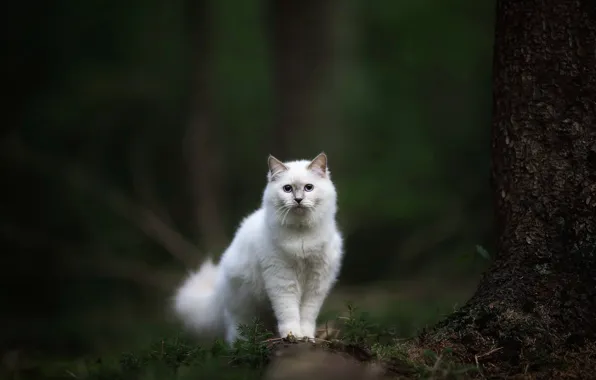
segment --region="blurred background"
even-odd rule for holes
[[[36,5],[15,1],[5,15],[6,54],[3,60],[6,94],[0,163],[4,177],[0,205],[1,353],[22,352],[64,357],[103,354],[128,349],[179,328],[167,309],[173,288],[210,253],[217,258],[229,242],[241,218],[259,207],[270,153],[283,160],[312,157],[325,150],[339,195],[339,222],[345,237],[346,256],[339,283],[325,305],[322,319],[342,313],[348,299],[383,323],[393,324],[406,337],[461,305],[473,292],[492,251],[490,165],[491,66],[494,2],[472,0],[296,1],[135,0],[124,2],[58,0]]]

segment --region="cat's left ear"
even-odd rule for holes
[[[269,154],[268,161],[268,165],[269,169],[268,176],[268,180],[270,181],[274,180],[277,176],[279,174],[284,171],[288,170],[287,166],[286,166],[279,160],[273,156]]]
[[[328,173],[327,166],[327,158],[326,153],[322,152],[314,158],[308,166],[308,169],[318,174],[322,177],[326,177]]]

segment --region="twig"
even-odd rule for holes
[[[475,355],[475,360],[476,366],[480,374],[484,377],[484,376],[482,373],[479,362],[479,359],[490,355],[502,349],[504,347],[497,347],[499,348],[495,348],[485,353],[479,355]]]
[[[280,338],[270,338],[263,341],[260,343],[267,343],[272,342],[281,341],[285,338],[278,337]]]
[[[260,343],[269,343],[273,342],[282,341],[287,338],[277,337],[279,338],[270,338],[263,341]],[[331,341],[320,338],[315,338],[317,337],[313,338],[316,341],[324,342],[328,343],[332,343]],[[302,340],[300,339],[296,339],[300,342]]]
[[[502,347],[497,347],[499,348],[495,348],[483,354],[477,355],[475,356],[478,358],[480,358],[488,356],[504,348]]]
[[[431,370],[432,373],[436,372],[439,368],[440,362],[441,364],[443,354],[439,354]]]
[[[129,260],[121,257],[117,258],[110,254],[106,254],[95,247],[78,246],[70,242],[57,240],[40,231],[22,228],[4,223],[0,223],[0,235],[17,243],[30,248],[47,247],[55,246],[68,255],[65,268],[77,275],[86,275],[91,274],[132,281],[140,285],[147,286],[167,291],[171,290],[177,277],[173,274],[170,276],[162,270],[157,269],[139,261]],[[98,252],[97,256],[87,257],[80,256],[80,252],[90,250]]]

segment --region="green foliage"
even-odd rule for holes
[[[235,341],[232,348],[232,364],[244,364],[256,368],[261,368],[268,363],[268,359],[269,349],[266,343],[268,339],[274,335],[270,332],[265,330],[261,322],[257,318],[250,324],[241,324],[238,328],[240,338]]]
[[[346,317],[340,317],[343,321],[341,339],[349,344],[360,345],[364,345],[370,342],[373,337],[377,336],[378,325],[371,322],[367,313],[363,312],[359,312],[357,308],[352,304],[348,302],[347,306],[348,314]]]
[[[162,339],[153,343],[147,348],[121,354],[119,358],[98,359],[92,362],[88,361],[73,363],[47,363],[43,365],[43,374],[50,378],[78,378],[92,380],[140,380],[151,379],[176,380],[189,379],[200,375],[215,379],[234,379],[259,378],[260,372],[267,360],[267,352],[260,339],[270,335],[262,331],[260,325],[256,323],[249,326],[243,326],[241,335],[245,342],[236,342],[232,348],[220,341],[216,341],[210,346],[199,345],[188,339],[178,337],[170,339]]]
[[[385,362],[397,361],[402,362],[406,366],[412,368],[419,377],[425,379],[464,379],[477,370],[476,366],[465,365],[451,357],[451,349],[447,348],[438,354],[430,350],[424,350],[422,360],[414,360],[409,357],[408,351],[413,346],[407,341],[396,336],[393,328],[382,327],[370,320],[368,313],[360,312],[351,304],[347,304],[348,316],[341,318],[341,339],[344,343],[369,348],[375,359]]]
[[[440,354],[430,350],[423,351],[426,362],[418,367],[419,371],[420,377],[424,379],[448,379],[453,380],[465,378],[469,378],[470,375],[478,371],[477,367],[469,365],[464,365],[451,357],[452,350],[446,347]]]
[[[275,346],[281,339],[272,337],[272,333],[265,330],[260,320],[256,319],[251,323],[239,326],[239,338],[231,347],[219,340],[207,345],[199,345],[191,338],[179,335],[170,338],[158,339],[144,348],[125,352],[114,358],[84,359],[68,362],[46,362],[39,367],[39,371],[29,373],[19,372],[20,379],[37,378],[103,380],[183,380],[201,377],[212,379],[261,379]],[[381,325],[371,320],[369,313],[361,311],[352,304],[348,304],[346,316],[339,316],[335,321],[341,333],[338,337],[329,341],[320,341],[319,346],[332,352],[341,352],[353,355],[355,349],[369,353],[373,356],[357,360],[378,361],[389,369],[398,362],[401,368],[408,368],[412,378],[435,379],[464,379],[474,371],[475,367],[463,365],[452,357],[449,348],[438,354],[429,350],[424,351],[422,357],[410,357],[411,345],[409,340],[405,340],[396,335],[393,328]],[[16,373],[9,373],[5,375],[14,377]]]
[[[164,366],[175,372],[180,366],[192,364],[196,360],[204,358],[207,352],[199,346],[197,346],[183,340],[177,339],[172,340],[162,340],[151,345],[147,351],[136,353],[124,353],[120,359],[120,365],[124,371],[137,371],[145,367],[148,363],[157,362],[163,363]],[[214,346],[215,352],[219,351],[217,342]]]

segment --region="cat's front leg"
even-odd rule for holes
[[[276,261],[268,262],[264,270],[265,289],[270,300],[276,319],[280,336],[284,338],[291,334],[296,337],[302,337],[303,335],[300,323],[300,290],[295,271],[288,265],[280,261]]]
[[[310,271],[310,275],[307,282],[305,283],[300,310],[301,328],[303,336],[314,342],[316,331],[316,321],[324,301],[336,279],[337,270],[336,265],[328,265],[320,264],[313,267]]]

